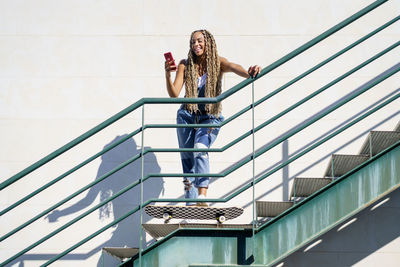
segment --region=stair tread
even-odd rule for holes
[[[311,195],[315,192],[332,182],[332,178],[304,178],[296,177],[293,184],[292,191],[290,197],[307,197]]]
[[[385,149],[396,143],[396,142],[400,140],[400,131],[371,131],[368,136],[361,148],[359,154],[371,154],[370,147],[370,141],[372,144],[372,156],[373,156],[379,153]]]
[[[212,223],[208,224],[202,223],[183,223],[173,224],[169,223],[167,224],[143,224],[144,230],[148,233],[154,238],[158,238],[167,236],[169,234],[178,229],[188,228],[211,229],[252,229],[252,224],[218,224]]]
[[[400,121],[399,121],[394,130],[395,131],[400,132]]]
[[[257,216],[260,217],[275,217],[277,216],[294,205],[292,201],[256,201]]]
[[[102,250],[106,252],[106,253],[119,259],[122,260],[129,258],[130,258],[135,255],[139,252],[139,248],[121,247],[103,247]]]
[[[329,162],[329,164],[326,171],[324,175],[326,177],[339,177],[343,175],[369,159],[370,157],[367,155],[351,155],[333,154]],[[332,164],[333,166],[333,173],[332,170]]]

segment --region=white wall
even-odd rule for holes
[[[219,54],[246,67],[252,64],[268,65],[374,1],[319,1],[315,0],[295,1],[224,1],[171,1],[139,0],[101,1],[1,0],[0,6],[0,176],[3,181],[135,102],[144,97],[167,97],[163,68],[163,53],[171,50],[177,60],[187,56],[190,32],[205,27],[213,33],[217,41]],[[256,198],[268,200],[286,200],[290,191],[291,180],[296,176],[313,177],[323,175],[330,153],[357,153],[368,131],[373,129],[392,130],[400,118],[397,100],[366,120],[259,184],[256,189]],[[322,60],[398,15],[400,10],[400,2],[392,0],[255,83],[256,99],[260,98]],[[399,40],[400,26],[398,22],[348,53],[256,108],[256,126],[350,69]],[[139,135],[83,168],[4,216],[0,217],[1,233],[6,233],[80,188],[86,185],[137,153],[142,147]],[[6,259],[75,217],[137,179],[141,173],[139,161],[94,188],[62,206],[47,219],[41,219],[0,244],[0,259]],[[141,111],[137,110],[112,126],[1,192],[0,205],[4,208],[63,173],[119,138],[137,129],[141,122]],[[256,174],[262,173],[308,144],[329,133],[356,115],[399,89],[399,73],[342,108],[257,159]],[[400,49],[396,49],[323,93],[308,104],[295,110],[256,134],[256,148],[262,147],[397,63]],[[27,253],[15,265],[37,266],[131,209],[139,199],[139,189],[135,189],[100,212],[96,211],[76,225]],[[104,233],[69,254],[56,266],[93,266],[100,263],[101,246],[138,246],[139,214]],[[183,197],[181,178],[151,179],[144,187],[146,198],[162,197],[171,198]],[[248,164],[224,179],[212,182],[209,192],[211,198],[223,196],[251,179],[252,166]],[[213,172],[222,171],[236,163],[251,152],[251,138],[223,152],[211,155]],[[145,171],[169,173],[182,172],[178,155],[157,153],[147,158]],[[248,130],[251,125],[251,114],[247,113],[223,128],[214,146],[221,147]],[[145,139],[145,147],[177,147],[175,129],[148,130]],[[146,106],[145,114],[146,123],[174,123],[177,105]],[[250,103],[251,97],[250,86],[223,102],[223,114],[227,118]],[[253,192],[247,191],[228,204],[246,207],[245,214],[232,223],[249,223],[252,217],[250,204]],[[224,79],[224,90],[228,89],[243,79],[227,73]],[[111,265],[112,259],[107,256],[105,262]]]

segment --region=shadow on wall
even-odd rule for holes
[[[324,266],[328,267],[345,266],[352,266],[356,264],[371,266],[398,266],[398,258],[400,238],[400,229],[399,225],[400,213],[400,188],[399,188],[338,226],[323,235],[314,242],[303,247],[296,252],[286,258],[275,267],[293,266],[300,267]],[[390,257],[378,256],[366,263],[358,263],[369,256],[381,249],[381,256],[387,254]],[[381,248],[388,245],[383,251]],[[389,250],[394,253],[388,253]]]
[[[87,208],[100,196],[100,202],[105,200],[118,192],[141,177],[141,159],[139,159],[89,189],[85,197],[78,202],[62,210],[56,210],[47,216],[49,222],[55,222],[61,217],[76,213],[75,217]],[[140,213],[137,212],[113,227],[112,238],[85,254],[78,254],[70,253],[61,259],[74,261],[87,259],[100,251],[102,247],[138,247],[140,235]],[[141,149],[137,145],[134,139],[131,138],[101,156],[101,165],[100,163],[96,178],[97,179],[129,159],[140,153]],[[122,216],[135,207],[140,204],[140,185],[139,185],[98,209],[99,220],[109,219],[114,220]],[[164,187],[162,178],[152,178],[144,181],[143,192],[143,201],[152,198],[158,198]],[[146,153],[145,158],[144,175],[151,173],[160,173],[161,170],[154,153]],[[20,266],[23,266],[23,260],[48,260],[57,255],[43,254],[28,254],[19,258]],[[120,261],[108,255],[99,259],[97,266],[114,266]],[[125,135],[117,137],[104,147],[105,148],[125,137]],[[143,223],[151,218],[143,213]],[[89,236],[89,232],[81,238]],[[151,147],[145,147],[146,150]],[[99,229],[93,229],[94,232]]]

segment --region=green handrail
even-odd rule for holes
[[[324,112],[302,126],[290,132],[265,148],[256,153],[256,158],[295,134],[319,120],[338,108],[360,95],[399,71],[400,71],[400,63],[397,67],[371,82],[363,88],[362,88],[352,95],[336,104]],[[153,174],[149,174],[140,181],[139,180],[126,187],[111,197],[103,201],[83,214],[72,220],[41,239],[7,260],[6,264],[12,261],[35,247],[78,221],[107,203],[123,194],[142,182],[143,182],[153,176]],[[129,214],[132,214],[143,207],[153,202],[191,202],[195,201],[200,202],[227,202],[252,186],[252,184],[248,184],[230,195],[222,199],[152,199],[148,200],[140,206],[136,207],[134,212]],[[286,165],[281,164],[273,170],[264,175],[256,180],[255,184],[256,184]],[[302,152],[295,157],[287,161],[289,163],[308,152]],[[249,162],[252,158],[251,156],[245,161]],[[226,173],[230,173],[228,170]],[[396,98],[400,95],[398,94]]]
[[[296,155],[296,157],[284,162],[280,165],[276,167],[278,168],[274,172],[286,166],[295,160],[299,158],[317,147],[352,126],[367,117],[389,104],[400,97],[400,94],[397,94],[374,108],[367,112],[363,115],[355,119],[341,128],[337,130],[304,151],[300,154]],[[156,246],[160,245],[161,242],[165,242],[165,240],[171,238],[176,232],[182,230],[179,229],[172,232],[167,236],[163,240],[153,244],[144,250],[143,250],[142,254],[144,254],[151,250]],[[269,225],[295,208],[293,207],[276,217],[267,223],[256,229],[257,231],[261,231],[261,230]],[[80,242],[78,247],[83,244],[87,242],[96,236],[89,236]],[[72,247],[62,253],[61,257],[64,256],[76,248]],[[47,266],[53,262],[58,259],[53,258],[42,266]],[[97,235],[106,230],[105,227],[93,234],[93,235],[97,234]],[[115,221],[109,224],[114,225],[120,221],[120,217]],[[129,212],[131,216],[134,213],[130,213],[137,208]],[[121,266],[129,260],[128,260],[120,265]],[[223,229],[226,230],[231,230],[229,229]]]
[[[6,208],[0,212],[0,216],[1,216],[18,206],[31,198],[49,187],[76,171],[112,149],[129,139],[142,130],[140,129],[139,129],[135,131],[122,138],[121,139],[105,148],[91,157],[59,176],[23,198]]]
[[[255,183],[256,184],[263,180],[277,171],[291,163],[327,141],[350,127],[357,123],[388,104],[399,98],[400,94],[397,94],[366,113],[358,118],[354,119],[353,121],[342,127],[302,152],[298,154],[294,157],[282,163],[278,166],[266,174],[256,180]],[[159,199],[151,199],[138,206],[119,218],[99,230],[68,249],[61,253],[41,266],[47,266],[64,256],[78,247],[82,245],[101,233],[138,211],[139,209],[144,207],[153,202],[178,202],[177,199],[162,199],[162,201]],[[227,197],[222,199],[218,199],[214,202],[226,202],[233,198],[244,191],[252,186],[252,184],[250,184],[237,191],[231,195]],[[143,251],[143,253],[152,249],[152,247],[159,244],[154,244]],[[399,71],[400,67],[398,69],[388,76],[388,77]],[[371,86],[371,88],[380,82],[387,78],[387,77],[377,83]],[[197,198],[196,201],[200,201]],[[260,230],[264,227],[262,227],[258,230]]]
[[[32,165],[8,179],[0,184],[0,191],[55,158],[69,150],[77,145],[125,116],[144,104],[181,103],[217,103],[235,93],[244,87],[285,63],[294,57],[300,54],[356,20],[388,1],[389,0],[378,0],[336,25],[290,53],[263,69],[259,75],[255,78],[249,78],[241,82],[229,90],[214,98],[143,98],[110,118],[102,123],[83,134]]]
[[[399,41],[367,60],[316,91],[308,96],[299,101],[267,121],[255,128],[254,133],[260,130],[276,120],[288,112],[294,109],[345,78],[365,66],[387,53],[399,45],[400,45],[400,41]],[[74,193],[60,201],[51,207],[47,209],[28,221],[1,237],[0,242],[6,239],[48,213],[58,207],[110,176],[133,162],[142,156],[139,154],[126,161],[113,169]],[[250,135],[253,131],[251,130],[221,148],[207,149],[152,149],[145,149],[143,155],[144,155],[150,152],[168,152],[195,151],[222,152]],[[221,174],[206,174],[209,177],[224,177],[229,174],[248,163],[252,159],[247,159],[237,164],[232,168]],[[180,173],[178,174],[154,174],[150,177],[203,177],[205,174],[184,174]]]
[[[150,124],[144,125],[143,129],[140,128],[129,134],[120,140],[112,144],[106,148],[64,173],[20,200],[1,211],[0,216],[1,216],[13,209],[54,184],[91,162],[95,159],[122,143],[139,133],[146,128],[170,128],[177,127],[177,125]],[[371,32],[367,35],[359,39],[325,60],[311,68],[274,91],[254,103],[254,107],[256,107],[278,93],[320,68],[351,49],[352,48],[363,42],[394,23],[400,19],[399,15],[388,22]],[[251,109],[253,105],[248,105],[248,106],[226,119],[221,123],[214,125],[214,127],[221,127],[240,116]],[[199,124],[189,125],[188,126],[199,128],[197,127],[210,127],[210,125]]]
[[[195,201],[200,202],[227,202],[254,185],[252,183],[245,186],[228,196],[222,199],[151,199],[138,206],[124,215],[73,246],[58,255],[41,266],[47,266],[75,249],[109,228],[131,215],[142,208],[153,202],[182,202],[186,201],[191,202]],[[282,142],[330,113],[348,102],[400,71],[400,63],[398,66],[392,70],[366,85],[365,87],[346,99],[333,106],[307,123],[287,134],[256,154],[256,158]],[[371,110],[358,118],[354,120],[328,136],[311,146],[307,149],[283,163],[282,163],[264,175],[256,179],[255,184],[260,182],[277,171],[314,149],[358,122],[368,116],[390,103],[399,98],[400,94],[397,94]],[[151,177],[154,174],[150,174],[141,180],[144,181]],[[249,162],[253,156],[250,156]],[[106,203],[100,203],[103,205]]]
[[[0,185],[0,190],[15,182],[36,169],[75,146],[86,139],[123,117],[144,104],[151,103],[157,104],[162,103],[216,103],[228,97],[252,82],[260,78],[264,75],[283,64],[292,58],[306,50],[352,22],[387,1],[387,0],[373,2],[374,3],[335,26],[287,55],[264,69],[257,78],[245,80],[216,98],[193,99],[187,98],[183,99],[157,98],[154,99],[144,98],[129,107],[118,113],[106,121],[87,132],[56,151],[7,180]],[[138,158],[149,152],[153,152],[196,151],[208,151],[221,152],[221,149],[198,149],[149,149],[134,157],[132,161],[121,167],[121,169]],[[146,126],[136,131],[135,134],[147,128],[183,127],[175,125],[146,125]],[[258,100],[258,104],[256,103],[235,114],[239,116],[248,110],[263,102]],[[232,117],[221,125],[201,125],[201,127],[220,127],[233,119]],[[165,174],[161,177],[174,177],[187,176],[189,175],[177,174]],[[182,199],[175,199],[169,200],[164,199],[158,202],[181,202]],[[213,200],[209,199],[203,201],[216,202],[226,201],[230,199],[226,198],[224,201],[219,199]],[[207,176],[216,177],[220,177],[225,176],[220,174],[210,174]],[[120,193],[117,197],[130,189],[131,188],[125,188],[118,193]],[[142,181],[147,179],[161,174],[153,174],[155,175],[145,177]],[[398,20],[399,16],[392,20],[392,21],[388,26]],[[317,65],[314,70],[303,76],[304,77],[316,69],[322,66]],[[332,56],[331,59],[323,64],[325,64],[337,56]],[[192,201],[194,200],[184,199],[182,201]],[[257,157],[261,155],[259,151],[256,156]],[[114,147],[123,142],[123,140],[114,146]],[[398,45],[399,41],[395,45],[392,49]],[[268,98],[264,98],[264,101],[273,95],[270,95]],[[289,86],[289,81],[285,88]],[[100,152],[96,154],[98,158]],[[265,126],[259,127],[257,128],[260,129]],[[91,184],[86,190],[94,184]],[[239,194],[245,190],[236,193]],[[297,77],[301,79],[301,75]],[[193,124],[189,126],[195,127]],[[281,115],[274,119],[274,120],[281,116]],[[225,149],[229,147],[226,145]],[[232,141],[231,146],[234,144]],[[258,183],[259,179],[255,182]],[[263,153],[267,151],[266,149]],[[67,173],[64,177],[68,175]]]

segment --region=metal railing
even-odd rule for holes
[[[7,180],[0,185],[0,191],[87,139],[142,106],[142,116],[144,115],[144,105],[149,104],[204,103],[217,103],[227,98],[286,62],[310,48],[339,30],[381,5],[388,0],[377,1],[340,23],[263,69],[258,77],[246,79],[229,90],[214,98],[143,98],[92,129]],[[267,100],[326,64],[399,20],[400,15],[385,24],[293,79],[289,82],[257,101],[246,107],[219,124],[193,124],[187,125],[165,124],[144,124],[144,118],[142,117],[142,126],[122,139],[99,152],[12,205],[0,212],[3,215],[29,199],[92,161],[137,134],[141,133],[143,142],[145,129],[152,128],[167,128],[190,127],[194,128],[205,127],[222,127],[233,120]],[[349,71],[267,121],[245,133],[221,148],[203,149],[144,149],[143,144],[141,152],[81,189],[77,191],[0,238],[0,242],[6,239],[56,208],[122,169],[140,158],[142,159],[142,172],[144,155],[150,152],[180,152],[184,151],[199,152],[222,152],[276,120],[288,112],[294,109],[350,75],[398,46],[400,42],[396,43]],[[11,262],[43,242],[62,231],[104,205],[140,184],[141,188],[146,180],[152,177],[195,177],[206,176],[219,178],[224,177],[248,163],[303,129],[310,125],[400,70],[398,65],[395,69],[387,73],[350,97],[342,101],[299,128],[292,131],[256,153],[253,146],[253,154],[233,167],[222,173],[216,174],[185,174],[179,173],[142,175],[140,179],[59,228],[0,264],[4,265]],[[152,202],[192,202],[194,199],[151,199],[144,202],[127,213],[58,255],[42,266],[46,266],[57,260],[109,228],[130,216]],[[209,202],[226,202],[243,192],[294,160],[290,159],[256,180],[222,199],[216,199],[194,200],[198,202],[204,201]],[[386,101],[385,105],[398,98],[398,94],[390,100]],[[298,154],[295,159],[304,154]]]

